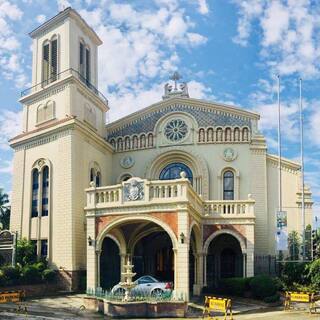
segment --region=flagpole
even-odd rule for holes
[[[277,78],[278,76],[278,164],[279,170],[278,174],[279,184],[279,210],[281,213],[282,209],[282,174],[281,169],[282,160],[281,143],[281,112],[280,93],[280,77],[278,74]]]
[[[304,262],[306,258],[305,241],[305,205],[304,174],[304,137],[303,122],[303,118],[302,97],[302,80],[300,77],[299,84],[299,99],[300,119],[300,146],[301,166],[301,178],[302,198],[301,208],[302,220],[302,228],[303,248],[303,260]]]

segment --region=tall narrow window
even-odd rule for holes
[[[231,171],[226,171],[223,176],[223,200],[234,200],[234,173]]]
[[[48,212],[49,212],[48,208],[49,192],[49,170],[48,166],[45,166],[42,176],[42,211],[41,215],[44,216],[48,216]]]
[[[80,62],[80,74],[84,79],[85,77],[85,67],[84,54],[84,50],[85,50],[84,46],[82,42],[80,42],[79,60]]]
[[[51,41],[51,77],[50,75],[51,80],[50,82],[56,81],[57,77],[58,69],[57,70],[58,65],[57,46],[57,39],[55,39]]]
[[[49,43],[48,43],[43,46],[43,80],[45,85],[47,85],[49,83],[50,73],[50,60],[49,55],[50,55],[49,51],[50,49]]]
[[[86,50],[86,73],[85,77],[86,75],[86,81],[88,85],[90,82],[90,59],[91,61],[90,56],[90,51],[87,47]]]
[[[97,172],[96,179],[96,186],[99,187],[100,187],[101,183],[101,176],[100,172]]]
[[[41,252],[40,250],[41,257],[47,258],[45,257],[47,257],[48,249],[48,243],[47,239],[42,239],[41,242]]]
[[[38,215],[38,200],[39,182],[39,173],[37,169],[34,169],[32,173],[32,203],[31,216],[33,217],[37,217]]]

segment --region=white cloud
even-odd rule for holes
[[[42,14],[41,14],[36,17],[36,21],[41,24],[45,22],[46,20],[46,16]]]
[[[22,112],[15,112],[4,109],[3,109],[0,114],[0,149],[9,149],[8,140],[12,138],[18,134],[21,133],[22,129]]]
[[[209,8],[208,4],[206,0],[198,0],[198,9],[199,13],[203,14],[204,15],[208,14],[209,12]]]
[[[12,161],[4,160],[6,161],[0,161],[0,173],[12,174],[13,169],[13,165]]]
[[[303,78],[320,77],[320,67],[319,63],[320,55],[320,44],[318,40],[320,36],[320,28],[319,19],[320,7],[313,6],[311,0],[302,0],[298,1],[290,0],[276,0],[272,1],[264,0],[259,1],[253,0],[232,0],[239,8],[238,33],[234,40],[237,43],[244,46],[248,44],[252,30],[260,31],[261,57],[268,67],[270,67],[271,73],[279,73],[283,75],[289,75],[295,73],[299,73]]]

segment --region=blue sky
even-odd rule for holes
[[[70,5],[77,10],[97,32],[104,42],[99,51],[99,89],[108,97],[111,109],[108,122],[160,100],[163,93],[163,85],[174,70],[178,69],[183,76],[183,80],[188,82],[191,97],[213,100],[232,104],[261,113],[260,127],[267,138],[270,153],[276,153],[277,142],[276,91],[276,75],[280,74],[282,79],[281,94],[282,98],[283,152],[287,158],[299,160],[298,78],[303,78],[303,100],[305,119],[305,135],[306,181],[312,188],[316,210],[320,207],[320,179],[319,175],[320,157],[320,92],[319,88],[320,66],[320,26],[319,22],[320,4],[310,0],[246,0],[146,0],[124,1],[117,0],[55,1],[25,0],[18,1],[0,0],[0,184],[7,192],[11,192],[12,162],[12,153],[6,140],[20,132],[21,120],[21,107],[17,101],[21,90],[30,86],[31,70],[31,41],[27,33],[64,8]]]

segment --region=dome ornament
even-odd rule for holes
[[[175,71],[171,77],[169,79],[173,81],[174,83],[174,88],[171,83],[166,83],[164,87],[164,94],[163,98],[164,100],[169,98],[172,97],[178,96],[182,97],[186,97],[189,98],[188,87],[186,82],[183,82],[178,85],[178,81],[183,78],[182,77],[179,73],[178,71]]]

